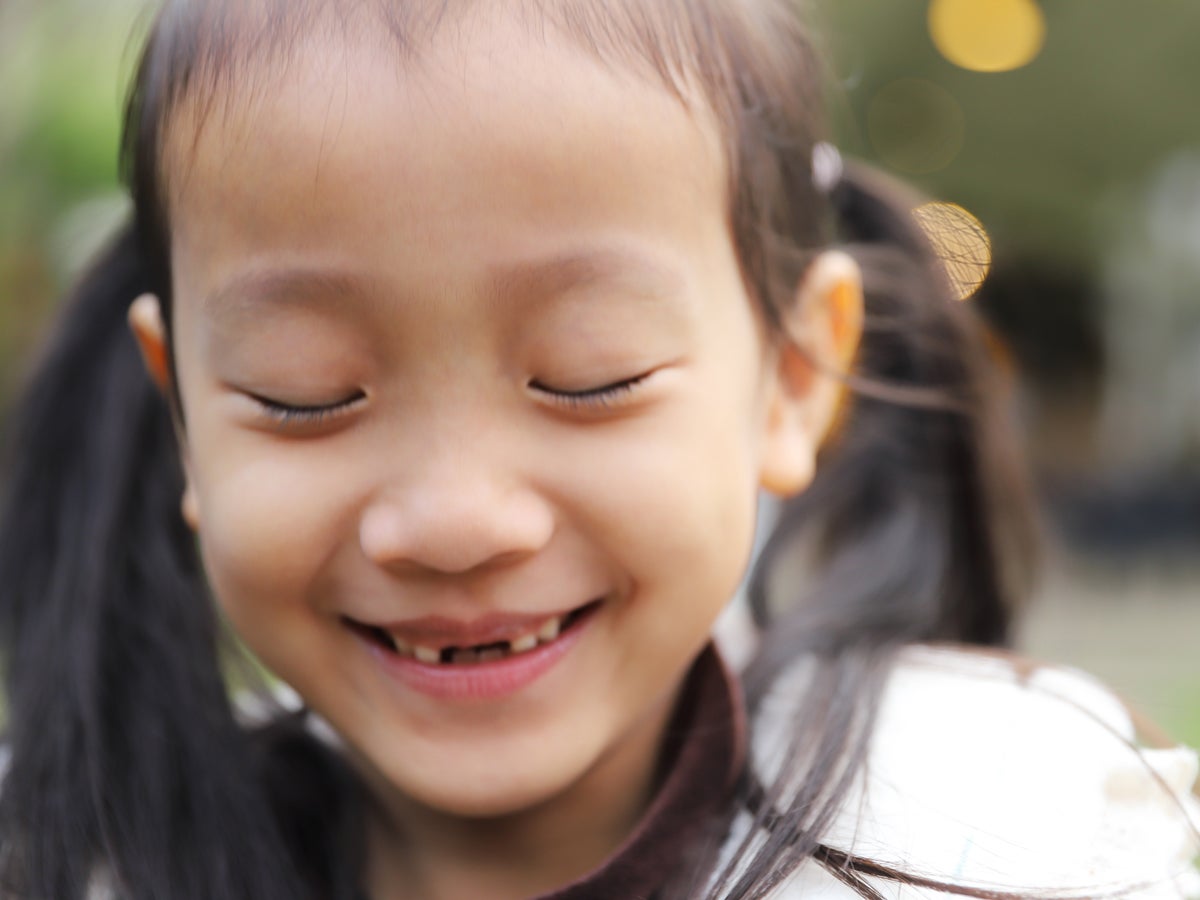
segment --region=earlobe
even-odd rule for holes
[[[775,351],[777,355],[767,401],[766,424],[760,469],[760,487],[782,499],[800,493],[810,484],[815,472],[816,457],[820,440],[813,427],[811,409],[812,393],[819,375],[812,360],[791,340],[782,340]]]
[[[200,519],[199,502],[194,488],[189,477],[181,500],[181,512],[183,520],[194,532],[199,530]]]
[[[861,336],[864,312],[862,277],[858,263],[841,251],[827,251],[814,260],[796,292],[793,305],[784,318],[784,333],[778,342],[768,403],[765,439],[759,481],[766,491],[786,498],[805,490],[815,475],[817,454],[836,422],[845,392],[844,377],[850,373]]]
[[[807,488],[815,475],[816,446],[802,430],[790,427],[769,435],[760,470],[760,488],[780,498],[795,496]]]
[[[169,397],[171,390],[171,378],[166,333],[158,298],[150,294],[145,294],[138,297],[132,304],[128,312],[128,322],[139,347],[147,372],[163,394]]]

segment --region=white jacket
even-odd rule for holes
[[[958,649],[921,647],[906,650],[886,690],[868,764],[825,843],[854,855],[940,881],[982,889],[1019,891],[1054,898],[1200,899],[1200,876],[1193,863],[1200,851],[1200,807],[1191,791],[1197,779],[1197,756],[1189,749],[1138,749],[1129,712],[1111,693],[1084,674],[1064,668],[1030,666],[996,655]],[[787,713],[808,674],[802,664],[777,685],[753,728],[751,744],[755,765],[765,777],[771,774],[771,752],[786,736]],[[775,893],[778,900],[848,900],[859,896],[816,863],[807,863]],[[864,879],[884,897],[911,900],[959,896],[880,879]],[[749,822],[742,820],[725,846],[732,847],[744,836]]]

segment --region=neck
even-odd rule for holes
[[[375,790],[369,816],[366,882],[371,900],[390,900],[418,896],[432,900],[459,900],[484,896],[498,900],[525,900],[574,882],[600,866],[631,834],[654,794],[664,734],[678,695],[676,690],[567,790],[538,806],[501,817],[463,820],[413,803],[380,786]]]

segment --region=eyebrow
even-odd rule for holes
[[[499,265],[489,268],[487,290],[492,298],[523,297],[537,302],[596,285],[612,285],[632,294],[660,301],[679,294],[686,283],[682,271],[647,254],[623,249],[600,248],[565,253],[544,259]],[[259,313],[266,307],[330,309],[331,305],[345,299],[374,303],[382,294],[376,281],[340,268],[298,265],[256,270],[237,275],[205,296],[204,307],[212,313],[235,317]]]
[[[235,315],[260,313],[264,306],[290,307],[328,308],[332,298],[365,298],[372,294],[371,284],[364,278],[342,269],[301,266],[256,270],[241,274],[221,285],[204,298],[204,307],[212,313]]]

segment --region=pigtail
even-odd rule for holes
[[[947,277],[912,215],[913,201],[875,172],[850,166],[831,195],[841,247],[857,258],[863,270],[867,323],[838,432],[824,451],[815,482],[806,492],[786,502],[749,583],[748,598],[763,641],[744,678],[748,707],[755,718],[772,715],[766,707],[779,692],[794,694],[795,717],[782,724],[776,766],[768,776],[749,765],[743,774],[738,807],[749,822],[741,844],[715,882],[711,897],[762,898],[809,858],[864,898],[881,897],[866,876],[918,883],[911,875],[841,853],[821,841],[865,764],[879,703],[896,651],[906,643],[934,640],[1003,645],[1028,586],[1033,550],[1027,487],[1008,432],[1002,392],[991,366],[983,329],[969,306],[951,299]],[[920,884],[952,892],[956,887],[925,879]],[[804,671],[791,680],[801,658]]]
[[[218,623],[205,593],[194,543],[178,512],[183,484],[168,407],[147,378],[125,320],[130,302],[150,287],[133,228],[127,228],[81,283],[18,412],[0,525],[0,627],[8,686],[8,765],[0,802],[0,891],[6,896],[75,900],[107,881],[121,898],[299,898],[309,891],[294,875],[255,773],[248,739],[235,722],[218,665]]]
[[[1022,605],[1030,584],[1034,549],[1028,488],[1011,433],[1005,399],[982,326],[970,305],[952,299],[947,276],[911,213],[915,201],[876,172],[851,165],[832,194],[840,245],[858,259],[863,271],[867,321],[840,428],[824,452],[812,489],[785,503],[778,524],[754,574],[749,594],[756,621],[781,637],[781,657],[793,655],[798,641],[825,653],[869,642],[951,641],[993,645],[1008,643],[1013,615]],[[815,556],[801,598],[778,574],[803,545]],[[764,664],[773,669],[769,646]]]

